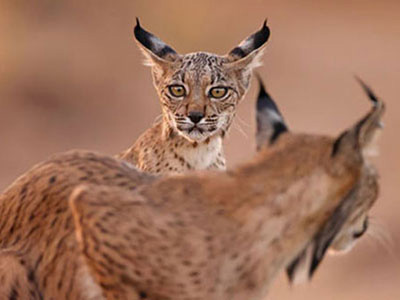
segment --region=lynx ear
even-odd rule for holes
[[[381,120],[383,114],[385,109],[385,106],[383,102],[377,98],[370,88],[360,79],[356,78],[359,82],[373,104],[371,111],[351,128],[342,133],[336,140],[332,149],[332,157],[340,153],[346,153],[357,151],[363,154],[374,138],[374,137],[383,126]]]
[[[137,41],[140,48],[144,54],[147,59],[146,64],[152,66],[161,66],[167,65],[172,62],[176,60],[179,56],[175,50],[174,50],[157,37],[149,32],[143,29],[141,26],[138,18],[136,18],[137,23],[134,29],[134,35]]]
[[[256,106],[257,131],[256,136],[257,150],[259,150],[263,145],[268,144],[273,144],[278,138],[282,134],[288,131],[287,125],[286,125],[282,116],[276,104],[267,92],[260,77],[257,75],[258,79],[260,88]]]
[[[270,35],[270,30],[267,25],[267,21],[265,20],[260,30],[251,35],[240,43],[240,44],[231,50],[227,56],[229,61],[236,67],[253,69],[261,64],[260,61],[261,56]]]

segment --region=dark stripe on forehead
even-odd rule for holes
[[[211,68],[212,66],[216,64],[216,58],[213,56],[209,56],[207,59],[208,66]]]
[[[211,75],[211,80],[210,84],[213,85],[215,81],[215,76],[214,71]]]
[[[223,78],[221,73],[219,72],[215,72],[216,74],[216,81],[219,81],[217,82],[222,81],[222,77]]]
[[[173,74],[172,79],[175,80],[184,82],[185,74],[185,70],[183,69],[181,69],[179,70]]]

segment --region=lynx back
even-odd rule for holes
[[[353,126],[337,137],[297,134],[289,131],[275,105],[264,93],[259,100],[257,118],[259,152],[254,159],[229,171],[197,171],[185,175],[156,177],[139,171],[121,160],[89,152],[74,152],[59,155],[33,168],[13,183],[0,197],[0,279],[2,286],[0,297],[7,299],[70,299],[89,300],[138,299],[161,300],[211,299],[232,300],[264,299],[269,287],[280,271],[287,268],[292,279],[303,273],[310,277],[321,262],[327,249],[339,245],[350,236],[352,244],[365,230],[363,224],[371,206],[377,198],[377,178],[366,159],[364,151],[379,127],[384,108],[383,102],[376,100],[371,111]]]

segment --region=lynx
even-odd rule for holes
[[[134,32],[137,43],[147,59],[147,64],[151,66],[152,70],[154,85],[158,93],[162,110],[162,119],[140,136],[133,146],[118,155],[118,157],[132,163],[141,170],[156,174],[181,173],[188,170],[215,169],[225,169],[225,160],[223,152],[222,141],[234,118],[237,106],[245,95],[249,87],[252,70],[260,64],[260,59],[269,37],[270,31],[265,21],[261,29],[243,41],[225,56],[202,52],[198,52],[181,55],[154,35],[143,29],[138,20]]]
[[[257,107],[257,140],[259,152],[253,160],[228,171],[198,171],[180,175],[159,177],[140,172],[128,163],[98,154],[79,151],[58,155],[36,166],[18,179],[0,197],[1,224],[0,229],[0,295],[1,299],[141,299],[161,300],[206,299],[234,300],[263,299],[277,274],[287,267],[290,278],[295,279],[300,274],[312,275],[322,260],[328,247],[341,246],[342,241],[353,243],[366,231],[368,211],[378,196],[377,174],[364,153],[379,128],[384,106],[365,85],[374,106],[366,116],[336,138],[324,136],[291,133],[272,99],[261,89]]]

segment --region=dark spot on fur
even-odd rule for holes
[[[35,278],[34,277],[34,273],[32,269],[30,271],[29,269],[28,275],[28,279],[30,282],[34,282]]]
[[[223,140],[226,134],[225,130],[221,130],[221,137]]]
[[[27,185],[24,185],[22,189],[21,190],[20,194],[22,195],[26,193],[27,191]]]
[[[187,260],[183,260],[185,261],[182,261],[182,264],[185,266],[191,266],[192,265],[191,261]]]
[[[232,254],[231,259],[234,260],[238,258],[239,254],[240,253],[234,252],[236,253]]]
[[[17,300],[18,294],[17,289],[16,291],[16,287],[13,287],[11,290],[10,294],[9,295],[9,300]]]
[[[199,279],[197,279],[193,281],[193,284],[198,285],[200,285],[201,284],[201,280]]]
[[[190,277],[195,277],[199,276],[199,272],[195,271],[194,271],[190,273],[189,274]]]

